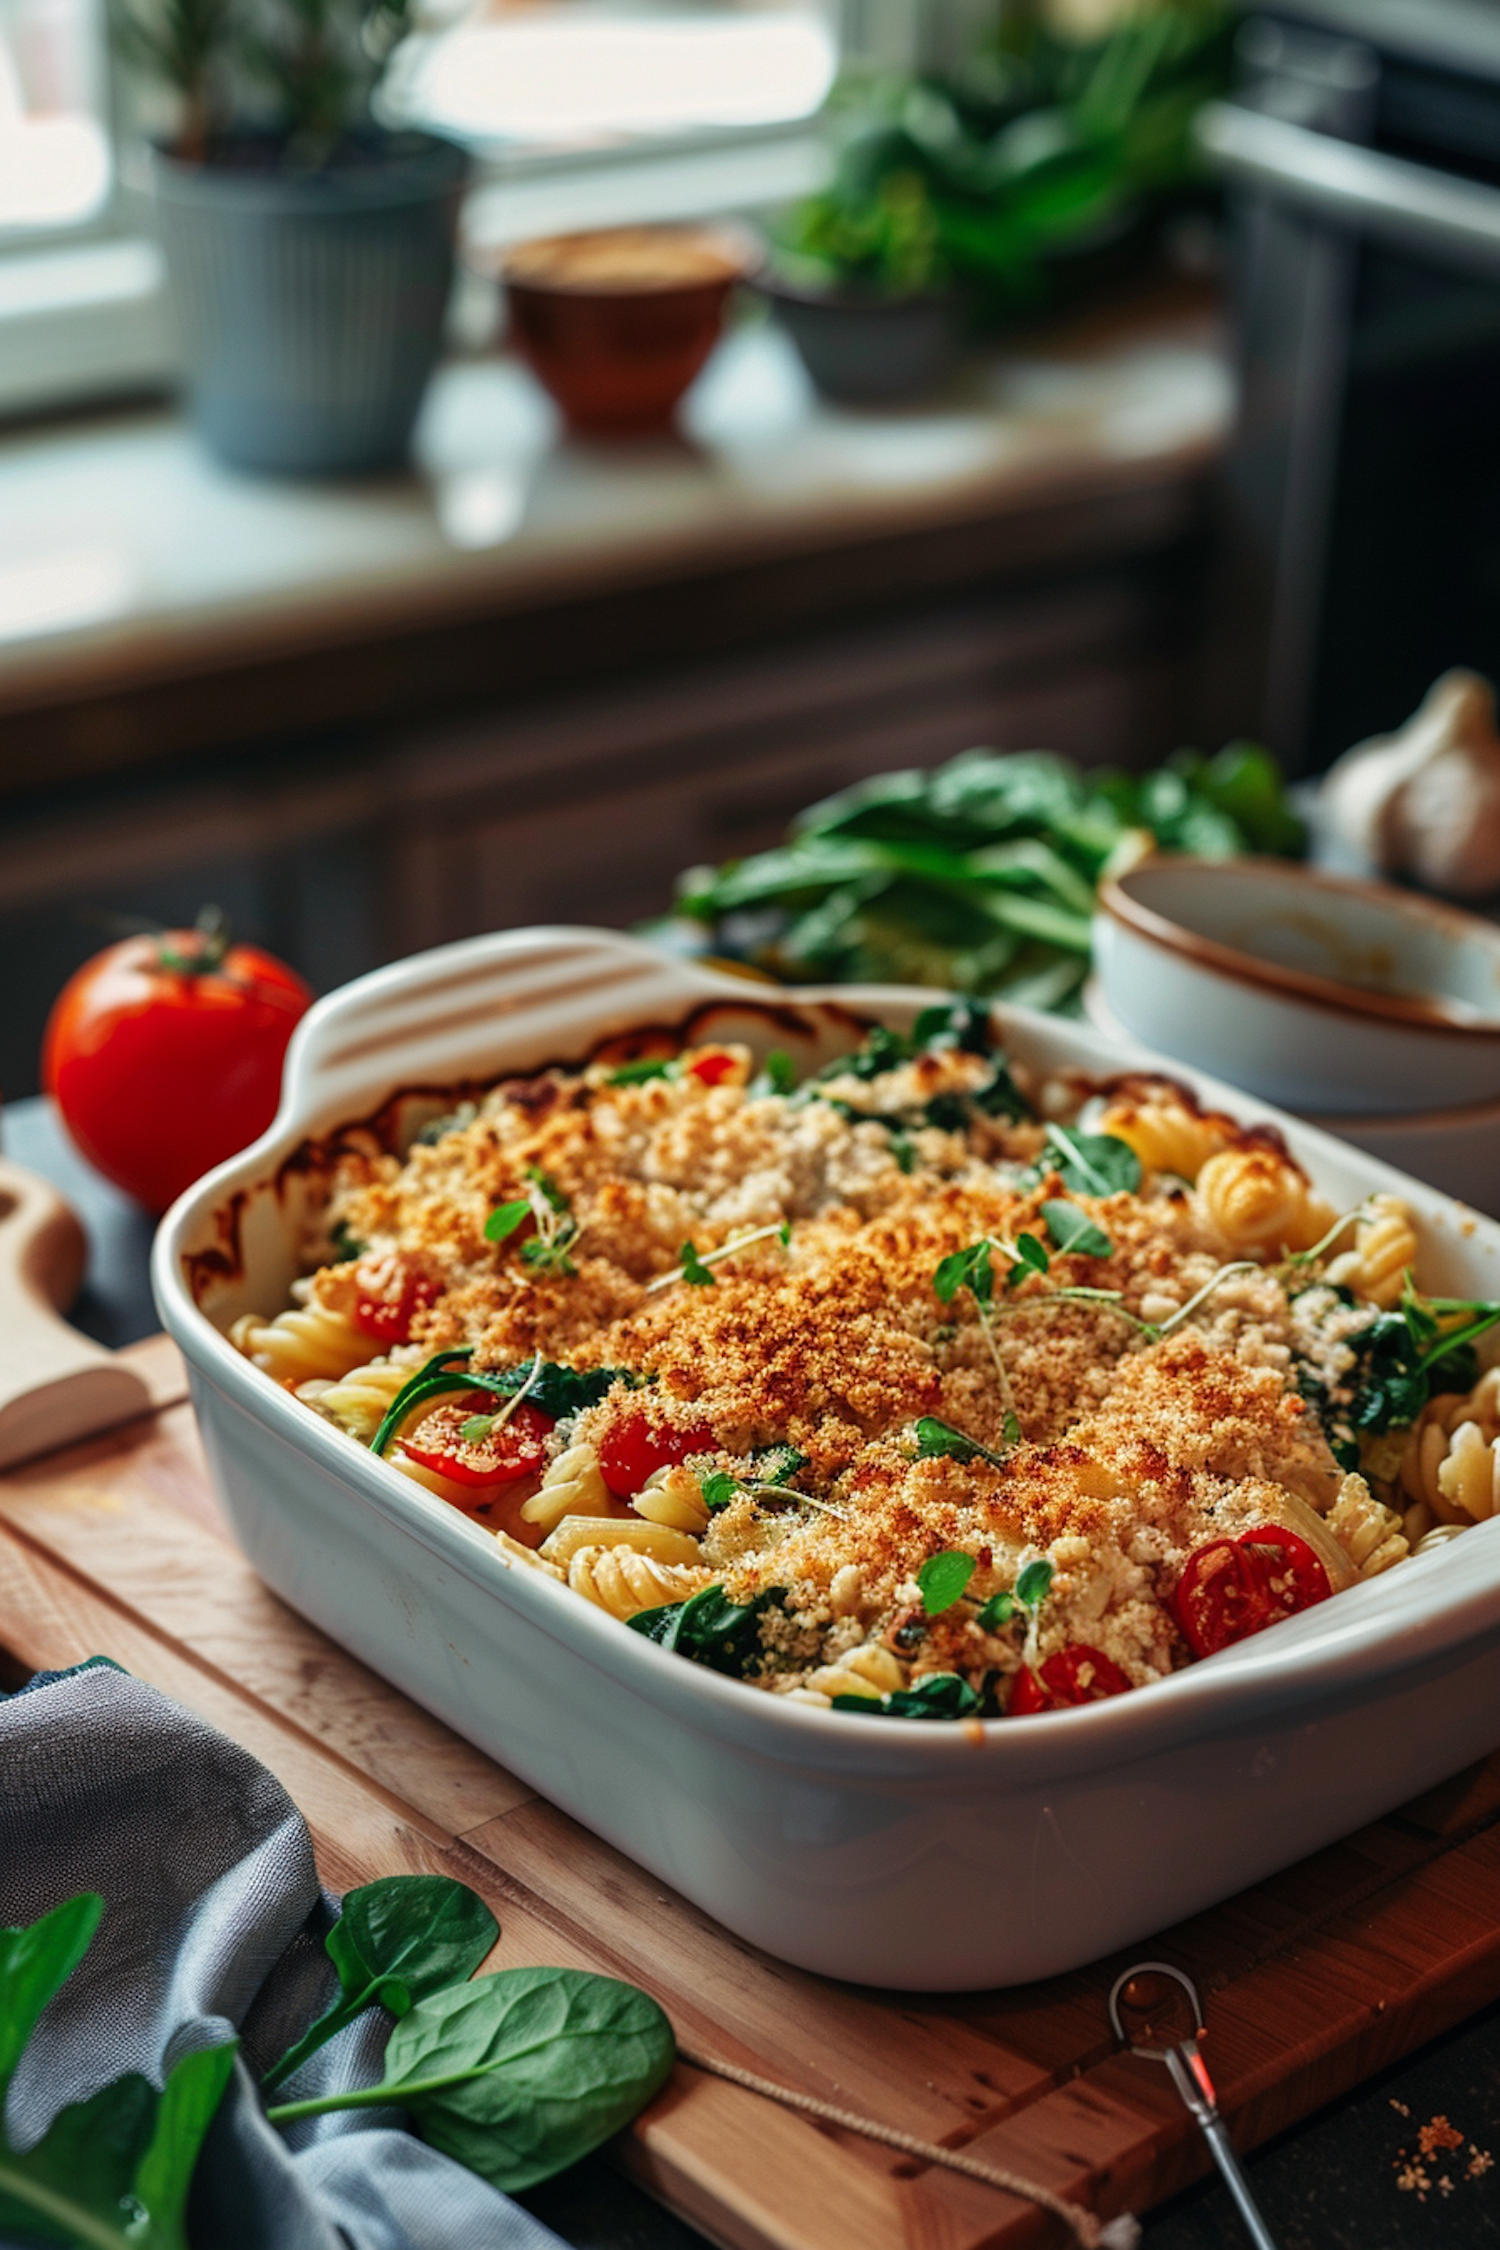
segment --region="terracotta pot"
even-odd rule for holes
[[[732,231],[700,227],[641,227],[548,238],[513,247],[501,261],[515,345],[576,431],[614,436],[669,428],[679,401],[703,365],[720,334],[727,296],[748,265],[747,248]]]

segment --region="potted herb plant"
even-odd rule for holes
[[[929,383],[951,356],[959,307],[967,325],[992,328],[1083,295],[1141,258],[1162,214],[1193,192],[1197,166],[1190,133],[1195,112],[1226,80],[1231,22],[1222,0],[1011,0],[994,35],[958,72],[845,89],[846,137],[831,186],[795,209],[780,230],[767,288],[821,389],[841,398],[895,397]]]
[[[439,138],[382,124],[374,102],[387,65],[407,28],[411,0],[113,0],[116,42],[137,71],[173,97],[177,130],[151,150],[154,195],[194,423],[214,454],[237,466],[282,473],[331,474],[376,469],[402,460],[438,352],[452,279],[458,205],[467,165],[465,152]]]

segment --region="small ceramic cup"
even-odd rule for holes
[[[605,435],[647,433],[670,428],[676,407],[719,339],[727,297],[754,257],[749,238],[728,227],[626,227],[538,239],[511,247],[498,262],[507,294],[513,342],[576,431]]]
[[[1500,926],[1404,890],[1334,877],[1280,860],[1153,859],[1101,886],[1095,933],[1099,979],[1109,1011],[1131,1037],[1290,1109],[1349,1117],[1436,1110],[1500,1098]]]

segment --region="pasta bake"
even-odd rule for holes
[[[928,1008],[908,1035],[875,1027],[858,1050],[804,1079],[786,1054],[652,1039],[487,1090],[434,1119],[403,1152],[355,1130],[329,1148],[330,1191],[291,1306],[235,1323],[234,1344],[310,1410],[488,1531],[509,1564],[538,1572],[668,1649],[777,1695],[860,1715],[962,1720],[1041,1713],[1134,1690],[1417,1555],[1494,1511],[1500,1492],[1500,1371],[1481,1375],[1474,1350],[1500,1306],[1423,1295],[1411,1215],[1389,1194],[1343,1213],[1326,1206],[1274,1131],[1245,1128],[1165,1078],[1032,1078],[991,1049],[985,1011],[966,1003]]]

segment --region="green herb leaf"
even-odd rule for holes
[[[1058,1252],[1106,1258],[1112,1254],[1113,1245],[1107,1234],[1094,1223],[1080,1207],[1065,1201],[1050,1201],[1043,1206],[1041,1216],[1050,1238]]]
[[[777,1239],[783,1248],[789,1248],[792,1240],[792,1227],[790,1221],[783,1221],[777,1232]]]
[[[498,1924],[481,1898],[462,1883],[441,1875],[387,1877],[345,1895],[341,1916],[324,1942],[339,1976],[343,1997],[265,2074],[266,2091],[286,2080],[308,2057],[369,2006],[379,2003],[399,2018],[407,2013],[413,2002],[447,1984],[471,1977],[498,1937]]]
[[[381,2085],[274,2108],[268,2113],[274,2123],[351,2107],[398,2105],[411,2115],[424,2139],[507,2194],[521,2192],[579,2160],[617,2133],[658,2090],[671,2071],[675,2048],[670,2023],[654,1999],[630,1985],[576,1969],[516,1968],[430,1994],[399,2021],[387,2045]]]
[[[715,1277],[711,1269],[699,1258],[692,1240],[683,1243],[679,1259],[682,1281],[694,1286],[715,1286]]]
[[[505,1399],[526,1387],[528,1403],[557,1421],[567,1418],[600,1401],[617,1382],[635,1386],[640,1379],[630,1371],[616,1368],[577,1370],[546,1361],[532,1382],[533,1361],[523,1362],[518,1368],[493,1372],[470,1369],[473,1346],[442,1350],[422,1365],[396,1395],[371,1442],[371,1451],[382,1454],[410,1412],[429,1400],[456,1391],[477,1390]]]
[[[736,1497],[740,1488],[735,1478],[727,1472],[715,1472],[701,1480],[700,1489],[705,1507],[712,1513],[728,1506]]]
[[[576,1233],[575,1229],[572,1234],[549,1241],[538,1235],[527,1238],[520,1246],[521,1260],[534,1270],[567,1278],[575,1276],[578,1269],[567,1254],[569,1244]]]
[[[497,1415],[492,1414],[469,1417],[461,1426],[459,1436],[463,1444],[473,1446],[483,1444],[492,1432]]]
[[[1065,1184],[1077,1192],[1103,1197],[1120,1192],[1136,1192],[1142,1183],[1142,1164],[1131,1147],[1116,1136],[1081,1134],[1053,1123],[1048,1129],[1049,1152]]]
[[[684,1602],[638,1613],[627,1621],[630,1627],[662,1647],[732,1677],[744,1678],[759,1670],[762,1656],[761,1625],[770,1613],[785,1608],[786,1588],[768,1588],[743,1605],[731,1602],[720,1585],[710,1585]]]
[[[552,1179],[542,1169],[529,1164],[525,1169],[525,1176],[540,1192],[545,1200],[555,1212],[566,1215],[571,1211],[568,1198]]]
[[[756,1471],[756,1480],[762,1484],[783,1487],[789,1484],[791,1479],[808,1465],[809,1456],[791,1444],[781,1444],[758,1450],[752,1457]]]
[[[1015,1591],[1017,1600],[1035,1613],[1049,1592],[1055,1572],[1055,1565],[1047,1558],[1038,1558],[1025,1566],[1018,1576]]]
[[[989,1305],[993,1296],[993,1272],[990,1243],[986,1240],[971,1245],[944,1258],[933,1272],[933,1287],[941,1302],[950,1305],[960,1289],[968,1288],[980,1305]]]
[[[792,1056],[784,1050],[777,1049],[769,1052],[764,1059],[761,1070],[751,1090],[786,1097],[796,1090],[800,1082],[798,1068]]]
[[[922,1596],[924,1612],[929,1618],[941,1615],[961,1599],[975,1571],[976,1563],[973,1556],[953,1549],[930,1556],[917,1571],[917,1583]]]
[[[834,1696],[832,1708],[875,1716],[929,1720],[947,1720],[977,1715],[982,1708],[980,1695],[956,1673],[928,1673],[908,1687],[878,1699],[855,1695]]]
[[[1038,1239],[1029,1233],[1022,1233],[1016,1241],[1017,1261],[1007,1278],[1008,1287],[1021,1278],[1027,1270],[1045,1275],[1050,1270],[1050,1260],[1047,1252]]]
[[[611,1072],[608,1081],[609,1085],[624,1086],[641,1084],[660,1079],[668,1079],[676,1076],[676,1064],[673,1058],[644,1058],[624,1064]]]
[[[346,1221],[340,1220],[331,1228],[329,1240],[335,1262],[344,1263],[356,1260],[363,1255],[368,1246],[354,1233]]]
[[[952,1458],[963,1463],[979,1458],[996,1467],[1005,1467],[1005,1456],[991,1450],[938,1417],[924,1416],[916,1424],[918,1458]],[[1007,1413],[1004,1430],[1005,1441],[1008,1446],[1020,1441],[1021,1434],[1019,1422],[1013,1413]]]
[[[1011,1590],[1002,1590],[993,1595],[978,1612],[976,1622],[981,1630],[988,1633],[997,1632],[1013,1615],[1017,1606],[1016,1597]]]
[[[530,1202],[523,1198],[499,1206],[488,1215],[483,1232],[486,1239],[494,1244],[507,1239],[534,1216]]]

